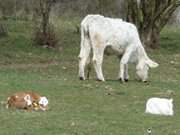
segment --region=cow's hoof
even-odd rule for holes
[[[121,78],[118,79],[118,80],[123,83],[123,82],[126,81]]]
[[[97,77],[96,81],[101,82],[103,82],[105,80],[99,79]]]
[[[123,80],[126,82],[127,82],[130,80],[128,79]]]
[[[79,77],[80,80],[86,80],[82,77]]]
[[[149,81],[144,81],[142,82],[147,83]]]
[[[148,85],[151,83],[149,81],[143,81],[143,84],[144,82],[147,86]]]

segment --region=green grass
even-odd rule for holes
[[[19,91],[32,90],[48,97],[50,104],[50,109],[46,112],[27,112],[19,110],[12,110],[6,109],[2,104],[0,107],[0,135],[146,135],[146,129],[151,128],[154,135],[178,135],[180,131],[180,82],[180,29],[167,28],[162,32],[161,45],[160,49],[152,51],[148,51],[148,55],[153,59],[157,61],[160,65],[157,69],[150,70],[149,84],[138,82],[134,76],[134,69],[130,67],[130,82],[123,84],[116,80],[119,67],[118,60],[115,56],[106,57],[103,66],[106,82],[96,82],[94,72],[88,81],[79,81],[77,76],[78,66],[78,59],[80,36],[74,32],[75,28],[74,24],[78,23],[80,20],[64,20],[58,21],[57,28],[58,36],[60,40],[59,46],[55,50],[46,49],[32,45],[31,38],[31,33],[32,23],[21,21],[15,22],[11,20],[8,21],[9,31],[9,36],[4,38],[0,38],[0,101],[5,101],[8,96],[13,93]],[[151,97],[155,96],[160,97],[166,97],[169,90],[174,91],[174,105],[175,115],[171,117],[149,115],[144,113],[146,100]]]

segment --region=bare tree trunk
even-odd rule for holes
[[[102,14],[104,14],[104,7],[105,9],[104,2],[106,1],[102,0],[98,0],[99,13]]]
[[[156,29],[151,27],[146,29],[141,31],[140,34],[141,40],[143,44],[145,47],[149,47],[154,49],[159,47],[160,43],[159,44],[160,36],[160,31],[159,31]]]
[[[133,22],[138,28],[142,42],[143,42],[144,46],[154,48],[158,48],[159,46],[160,33],[161,31],[168,21],[168,20],[172,14],[180,4],[180,0],[161,0],[163,1],[157,0],[128,0],[126,1],[127,13],[127,21]]]
[[[9,35],[8,34],[8,30],[6,25],[2,23],[0,23],[0,37],[5,36]]]
[[[57,45],[57,40],[55,34],[55,32],[53,28],[53,24],[52,26],[49,21],[50,17],[50,14],[53,3],[54,5],[55,0],[41,0],[37,1],[39,2],[39,9],[38,7],[35,11],[40,14],[38,15],[40,16],[36,16],[36,17],[40,17],[40,24],[39,29],[37,26],[37,30],[35,35],[36,35],[35,39],[34,39],[37,44],[42,46],[52,48],[50,47],[55,47],[56,43]]]
[[[40,0],[40,9],[42,17],[42,23],[41,21],[42,25],[42,29],[45,36],[46,37],[48,29],[49,23],[49,17],[51,9],[52,3],[50,0],[47,0],[43,1],[45,0]]]

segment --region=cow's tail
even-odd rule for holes
[[[88,20],[83,20],[81,24],[81,46],[80,44],[81,50],[80,51],[79,58],[85,57],[84,56],[84,52],[87,52],[85,51],[84,50],[84,49],[89,48],[91,48],[90,38],[89,33],[89,29]]]

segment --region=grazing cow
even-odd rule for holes
[[[157,98],[153,97],[155,98],[152,98],[148,99],[147,103],[146,104],[146,111],[144,112],[148,113],[153,114],[163,115],[172,116],[174,114],[173,107],[173,99]]]
[[[81,80],[85,80],[85,75],[84,70],[86,65],[90,63],[90,52],[92,48],[93,53],[93,57],[92,59],[98,80],[103,81],[105,80],[103,76],[102,70],[102,66],[104,50],[108,47],[111,47],[119,56],[122,55],[122,57],[120,63],[120,69],[118,77],[120,79],[124,82],[124,81],[128,81],[129,76],[128,75],[128,63],[135,63],[136,65],[136,72],[139,78],[145,83],[148,77],[148,72],[149,68],[154,68],[158,66],[158,64],[150,59],[147,55],[143,46],[140,40],[138,32],[136,26],[130,23],[124,21],[120,19],[114,19],[106,17],[99,15],[88,15],[82,20],[81,25],[81,48],[79,56],[80,61],[79,62],[79,76]]]
[[[47,110],[48,102],[47,98],[45,97],[43,97],[36,93],[32,92],[19,92],[14,94],[9,97],[8,96],[7,102],[7,106],[5,107],[10,108],[24,109],[27,110],[43,110],[43,111]]]

